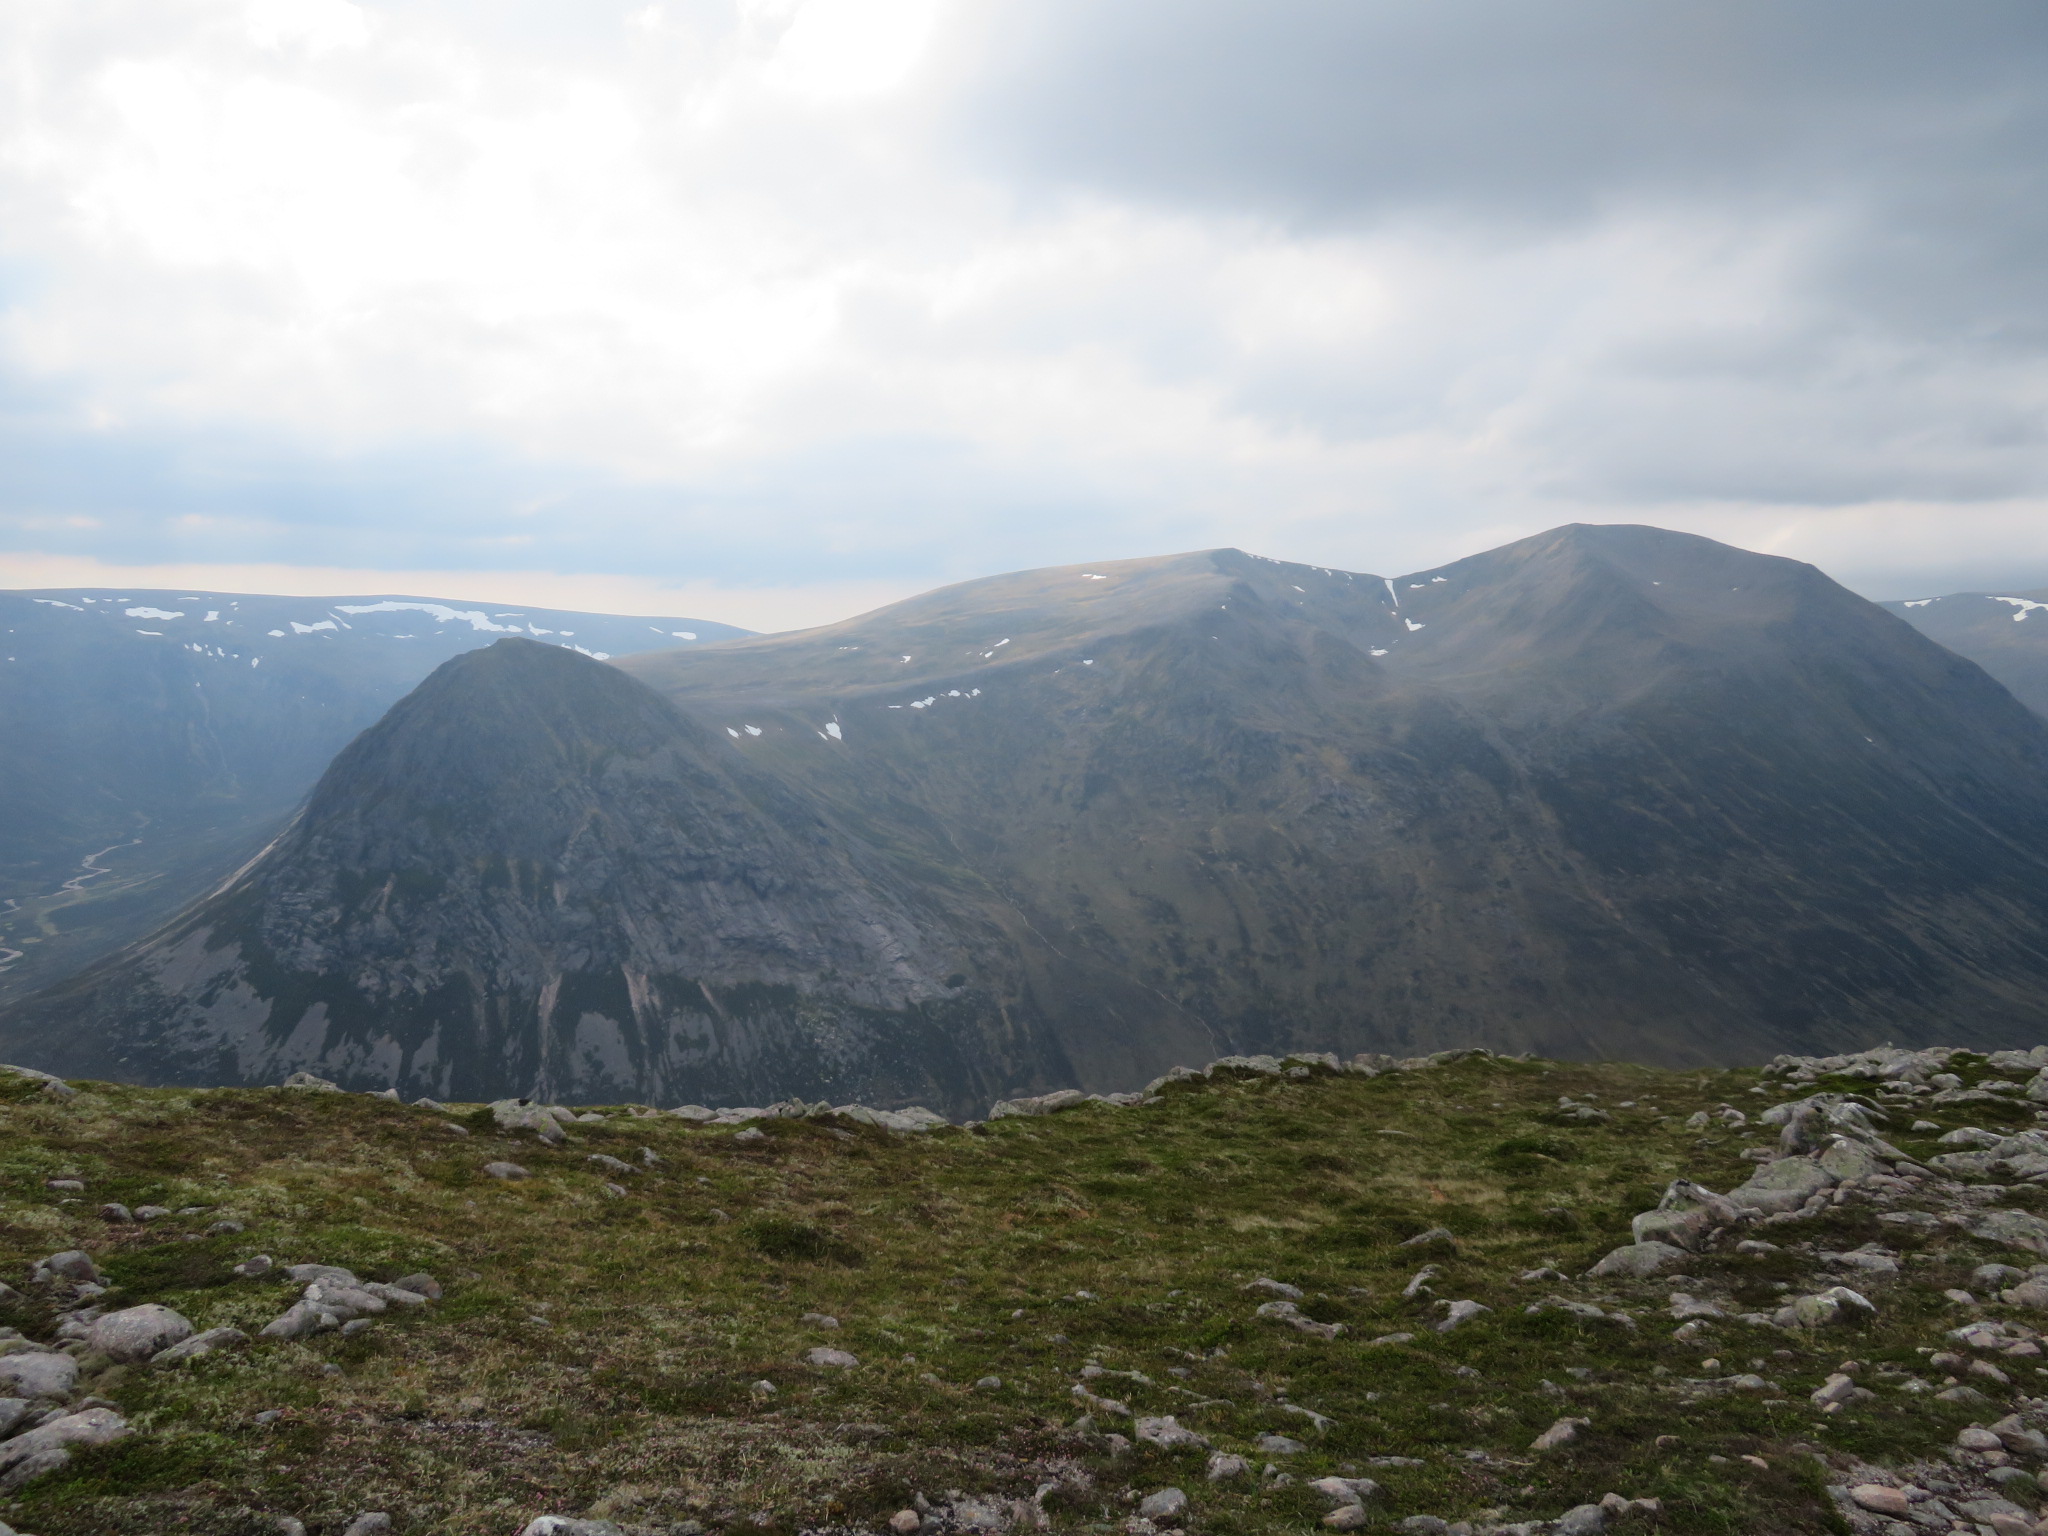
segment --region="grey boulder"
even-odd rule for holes
[[[74,1391],[79,1371],[77,1361],[68,1354],[38,1350],[0,1356],[0,1390],[29,1399],[65,1399]]]
[[[1595,1277],[1648,1277],[1684,1264],[1688,1257],[1684,1250],[1665,1242],[1649,1241],[1625,1245],[1613,1250],[1596,1263],[1588,1273]]]
[[[220,1350],[246,1346],[250,1341],[249,1336],[241,1329],[223,1326],[197,1333],[151,1357],[152,1367],[183,1363],[200,1358]]]
[[[129,1426],[123,1416],[107,1408],[89,1408],[51,1421],[0,1444],[0,1488],[9,1490],[65,1464],[73,1447],[106,1445],[117,1441],[129,1434]]]
[[[195,1330],[190,1321],[172,1309],[156,1304],[145,1304],[105,1314],[90,1325],[87,1341],[91,1348],[119,1363],[135,1363],[144,1361],[192,1337]]]

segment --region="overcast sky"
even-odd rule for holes
[[[1650,521],[1813,561],[1873,597],[2048,582],[2048,5],[2025,0],[670,0],[12,0],[0,9],[0,585],[154,583],[305,592],[381,588],[800,626],[974,574],[1219,545],[1381,574],[1425,567],[1566,521]]]

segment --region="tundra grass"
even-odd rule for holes
[[[160,1301],[204,1327],[260,1328],[296,1288],[231,1272],[247,1256],[345,1265],[372,1279],[430,1270],[447,1296],[347,1341],[330,1334],[166,1368],[111,1367],[83,1386],[126,1412],[139,1432],[0,1501],[0,1519],[43,1536],[275,1531],[285,1515],[332,1534],[361,1509],[387,1509],[404,1535],[507,1536],[546,1512],[680,1531],[873,1530],[915,1498],[1039,1498],[1054,1530],[1121,1531],[1145,1492],[1186,1488],[1192,1532],[1312,1531],[1329,1506],[1307,1484],[1332,1472],[1375,1479],[1375,1517],[1545,1519],[1610,1491],[1664,1501],[1643,1531],[1838,1532],[1827,1468],[1930,1455],[1982,1409],[1894,1392],[1824,1417],[1806,1396],[1844,1357],[1877,1372],[1926,1373],[1925,1352],[1968,1314],[1940,1294],[1994,1253],[1951,1231],[1904,1235],[1855,1205],[1770,1237],[1838,1249],[1879,1237],[1906,1256],[1900,1278],[1866,1287],[1881,1311],[1867,1328],[1807,1337],[1728,1321],[1681,1343],[1666,1309],[1673,1282],[1578,1280],[1675,1176],[1738,1185],[1770,1131],[1686,1128],[1694,1110],[1766,1107],[1756,1075],[1475,1059],[1418,1073],[1177,1082],[1149,1107],[1098,1106],[912,1136],[826,1121],[766,1121],[762,1140],[617,1107],[555,1148],[368,1096],[288,1090],[146,1090],[94,1083],[61,1104],[23,1084],[0,1087],[0,1275],[61,1247],[86,1247],[112,1279],[108,1306]],[[1695,1281],[1759,1311],[1840,1280],[1791,1248],[1777,1255],[1704,1257]],[[1072,1395],[1088,1365],[1087,1391],[1181,1423],[1252,1462],[1252,1477],[1210,1484],[1202,1451],[1115,1446],[1133,1424]],[[1256,1316],[1262,1275],[1300,1287],[1304,1315],[1346,1330],[1326,1340]],[[1553,1292],[1633,1313],[1636,1327],[1524,1309]],[[1928,1116],[1943,1125],[2032,1123],[2023,1109],[1977,1103]],[[101,1221],[105,1201],[203,1209],[138,1227]],[[1783,1390],[1703,1396],[1687,1382],[1757,1372]],[[1530,1441],[1564,1415],[1591,1421],[1568,1446],[1536,1453]],[[1448,1334],[1431,1327],[1451,1298],[1492,1309]],[[1938,1150],[1900,1116],[1888,1134],[1913,1157]],[[49,1325],[34,1295],[5,1321],[34,1335]],[[1598,1103],[1609,1123],[1560,1117],[1560,1095]],[[852,1369],[805,1364],[817,1345],[858,1356]],[[532,1175],[504,1183],[481,1171],[502,1158]],[[1305,1443],[1293,1456],[1255,1448],[1270,1433]],[[1440,1272],[1412,1301],[1402,1289],[1426,1262]],[[596,1152],[635,1165],[623,1175],[587,1161]],[[1456,1244],[1401,1245],[1440,1227]],[[1547,1266],[1570,1283],[1518,1280]]]

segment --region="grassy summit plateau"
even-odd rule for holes
[[[488,1108],[433,1110],[365,1095],[288,1089],[154,1090],[78,1082],[75,1096],[0,1074],[0,1272],[19,1293],[0,1306],[0,1354],[54,1341],[77,1295],[24,1277],[53,1251],[83,1248],[107,1278],[102,1312],[158,1302],[194,1325],[259,1331],[303,1292],[281,1266],[326,1263],[376,1282],[428,1271],[446,1291],[434,1304],[392,1309],[358,1332],[256,1342],[179,1364],[114,1364],[81,1339],[77,1390],[125,1416],[133,1432],[0,1496],[0,1522],[45,1536],[183,1531],[339,1535],[368,1510],[405,1535],[513,1536],[547,1514],[661,1533],[927,1530],[1188,1531],[1442,1530],[1550,1522],[1609,1493],[1661,1504],[1596,1518],[1617,1532],[2029,1531],[2044,1502],[2027,1449],[1958,1450],[1957,1433],[2006,1417],[2048,1423],[2048,1370],[2019,1305],[1997,1302],[1977,1267],[2042,1258],[1965,1230],[1986,1209],[2048,1213],[2042,1190],[1938,1171],[1777,1224],[1742,1223],[1655,1278],[1584,1278],[1678,1177],[1724,1191],[1748,1181],[1779,1137],[1757,1114],[1814,1092],[1870,1094],[1908,1167],[1956,1152],[1944,1131],[2032,1129],[2037,1108],[2014,1085],[1974,1094],[1809,1073],[1796,1089],[1756,1071],[1688,1072],[1477,1057],[1386,1073],[1221,1071],[1164,1085],[1156,1099],[903,1134],[829,1115],[714,1127],[627,1106],[567,1125],[563,1145],[500,1130]],[[1876,1305],[1816,1329],[1763,1321],[1791,1301],[1843,1284]],[[1889,1485],[1915,1517],[1866,1514],[1842,1489]],[[1139,1438],[1140,1422],[1170,1415],[1209,1444],[1166,1447]],[[1969,1086],[2014,1074],[1959,1053],[1945,1064]],[[1978,1319],[2004,1320],[1995,1350],[1949,1336]],[[173,1211],[148,1222],[104,1219],[106,1202]],[[1171,1487],[1187,1505],[1146,1517],[1138,1501]],[[1562,1418],[1588,1421],[1551,1450],[1531,1445]],[[1850,1378],[1832,1409],[1810,1398],[1835,1373]],[[1896,1273],[1841,1258],[1857,1249],[1896,1257]],[[234,1271],[258,1253],[280,1266],[254,1279]],[[846,1352],[857,1365],[809,1364],[818,1348]],[[1466,1300],[1490,1309],[1439,1333]],[[1249,1465],[1212,1480],[1212,1456]],[[1369,1478],[1349,1496],[1315,1483]]]

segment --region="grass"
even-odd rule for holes
[[[1155,1107],[1077,1110],[910,1137],[826,1122],[770,1121],[763,1140],[617,1109],[557,1149],[365,1096],[268,1090],[170,1091],[94,1085],[64,1104],[0,1083],[0,1266],[84,1245],[118,1285],[109,1305],[162,1301],[205,1326],[258,1327],[285,1307],[295,1288],[230,1274],[250,1254],[333,1263],[385,1280],[424,1268],[448,1286],[445,1300],[344,1341],[333,1334],[160,1371],[115,1367],[90,1384],[146,1431],[0,1501],[0,1519],[43,1536],[274,1530],[281,1514],[333,1533],[360,1509],[388,1509],[406,1535],[503,1536],[543,1512],[666,1528],[873,1529],[917,1494],[1042,1498],[1056,1530],[1121,1530],[1136,1494],[1184,1486],[1198,1532],[1310,1531],[1327,1506],[1306,1482],[1348,1468],[1382,1482],[1384,1514],[1545,1518],[1610,1491],[1666,1501],[1647,1531],[1837,1532],[1818,1457],[1897,1461],[1929,1453],[1982,1411],[1896,1392],[1823,1421],[1805,1396],[1841,1358],[1925,1375],[1924,1349],[1961,1318],[1939,1292],[1996,1253],[1952,1232],[1903,1234],[1853,1205],[1772,1238],[1838,1248],[1877,1238],[1908,1254],[1901,1280],[1864,1287],[1882,1310],[1867,1329],[1806,1340],[1729,1321],[1690,1344],[1670,1338],[1669,1281],[1525,1284],[1516,1275],[1543,1265],[1579,1276],[1678,1175],[1726,1190],[1746,1176],[1758,1132],[1684,1127],[1694,1109],[1764,1107],[1755,1076],[1479,1059],[1400,1076],[1223,1079],[1172,1085]],[[1227,1451],[1279,1432],[1307,1442],[1287,1486],[1205,1482],[1203,1453],[1112,1445],[1075,1427],[1077,1373],[1091,1362],[1113,1373],[1087,1385],[1146,1414],[1172,1413]],[[1697,1283],[1760,1310],[1839,1279],[1793,1252],[1701,1259]],[[1303,1288],[1303,1314],[1348,1330],[1329,1342],[1259,1318],[1244,1285],[1263,1274]],[[1446,1336],[1401,1288],[1428,1261],[1436,1298],[1475,1298],[1493,1311]],[[1783,1394],[1697,1396],[1684,1380],[1751,1369],[1782,1384]],[[1551,1291],[1630,1311],[1638,1327],[1523,1309]],[[142,1227],[108,1227],[93,1212],[106,1200],[205,1210]],[[1536,1454],[1530,1440],[1566,1413],[1593,1421],[1573,1445]],[[1993,1105],[1928,1115],[1947,1127],[2027,1120]],[[1556,1120],[1563,1094],[1607,1107],[1611,1124]],[[854,1371],[803,1364],[818,1344],[858,1355]],[[534,1177],[506,1184],[479,1171],[496,1158],[520,1162]],[[1436,1226],[1458,1234],[1456,1249],[1399,1245]],[[1937,1149],[1900,1120],[1892,1138],[1916,1157]],[[636,1165],[626,1176],[585,1161],[597,1151]],[[87,1181],[82,1198],[45,1187],[64,1175]],[[223,1217],[247,1230],[204,1236]]]

